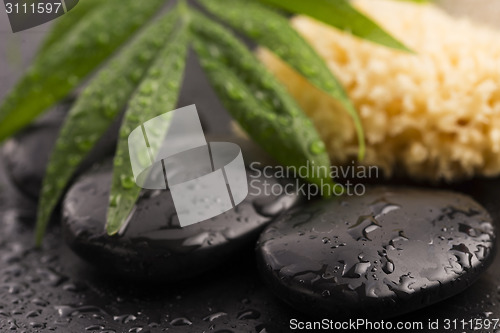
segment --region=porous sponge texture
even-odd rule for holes
[[[476,25],[464,19],[452,18],[436,6],[389,0],[355,0],[355,5],[416,53],[411,54],[387,48],[358,38],[325,25],[307,17],[299,16],[292,18],[292,24],[323,58],[330,69],[340,81],[360,114],[366,135],[367,153],[362,164],[379,166],[386,175],[401,174],[417,179],[450,181],[480,175],[490,176],[500,174],[500,32]],[[330,97],[315,88],[266,49],[258,49],[258,56],[288,89],[314,123],[326,145],[333,164],[349,163],[356,158],[358,145],[352,119]]]

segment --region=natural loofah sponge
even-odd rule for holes
[[[414,51],[416,55],[400,52],[362,40],[303,16],[292,18],[292,24],[313,46],[325,60],[331,70],[341,81],[360,114],[366,134],[367,154],[363,164],[379,166],[387,176],[399,172],[407,176],[430,180],[452,180],[479,175],[500,175],[500,32],[477,26],[467,20],[452,18],[435,6],[388,0],[356,0],[354,4]],[[315,124],[326,144],[333,163],[342,164],[356,158],[357,142],[353,124],[348,115],[330,98],[316,89],[268,51],[260,48],[258,55],[267,66],[286,86]]]

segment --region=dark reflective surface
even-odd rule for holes
[[[296,312],[273,295],[272,291],[265,287],[258,276],[252,247],[245,249],[237,258],[210,272],[180,283],[151,284],[147,283],[128,283],[119,279],[113,279],[79,259],[64,243],[57,223],[51,226],[42,251],[33,249],[33,220],[22,213],[34,207],[6,183],[5,174],[0,171],[0,297],[0,331],[8,331],[13,328],[20,332],[56,332],[75,333],[87,331],[122,332],[165,332],[196,332],[226,330],[230,332],[289,332],[289,319],[311,320]],[[420,321],[453,319],[500,318],[500,260],[498,256],[491,267],[479,277],[478,281],[463,292],[444,301],[404,316],[396,317],[393,321]],[[500,217],[500,206],[498,202],[500,180],[492,181],[488,180],[465,184],[461,189],[470,193],[490,211],[496,222]],[[463,329],[467,332],[478,332],[471,329]]]
[[[298,309],[315,316],[323,316],[332,318],[353,317],[386,318],[417,309],[447,298],[467,288],[489,265],[493,260],[495,239],[491,217],[481,206],[468,197],[461,194],[434,190],[419,190],[407,188],[379,188],[370,188],[364,196],[321,201],[287,213],[269,226],[261,235],[257,249],[257,254],[264,277],[278,295]]]
[[[6,141],[4,145],[0,147],[0,158],[5,161],[5,168],[9,177],[19,190],[34,200],[38,199],[46,169],[52,150],[56,143],[57,138],[65,117],[73,104],[73,99],[69,99],[61,103],[43,115],[37,120],[15,136]],[[97,161],[101,160],[113,153],[116,145],[116,139],[119,128],[119,122],[115,121],[90,152],[77,171],[77,175],[88,168]]]
[[[120,236],[110,237],[106,234],[105,225],[107,205],[111,180],[111,161],[108,162],[84,175],[69,191],[63,203],[63,227],[67,242],[72,249],[84,258],[111,273],[129,277],[159,280],[163,282],[184,279],[224,263],[228,259],[238,255],[239,249],[252,247],[263,227],[284,210],[299,202],[299,197],[295,195],[267,196],[250,188],[248,196],[236,208],[203,222],[181,228],[170,191],[144,191],[128,221],[128,225]],[[253,184],[261,185],[266,180],[262,176],[256,179],[248,170],[248,179],[259,180]],[[271,185],[276,184],[278,180],[266,179]]]

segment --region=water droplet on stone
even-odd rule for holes
[[[173,326],[188,326],[192,325],[192,322],[188,319],[184,317],[181,317],[173,319],[170,323]]]
[[[248,310],[241,312],[237,315],[237,319],[242,320],[252,319],[256,319],[260,318],[260,314],[258,311],[249,309],[251,310]]]
[[[219,312],[208,315],[202,319],[205,321],[211,322],[217,319],[222,317],[227,316],[227,313],[223,312]]]

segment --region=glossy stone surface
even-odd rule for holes
[[[233,260],[209,273],[183,283],[130,283],[108,275],[106,271],[98,270],[75,255],[61,240],[60,230],[57,224],[51,222],[42,250],[34,250],[33,242],[32,218],[22,216],[24,207],[18,205],[20,195],[7,182],[0,159],[0,276],[0,331],[77,333],[84,332],[136,332],[147,333],[174,332],[178,333],[205,332],[239,332],[278,333],[289,331],[290,319],[295,318],[301,321],[313,320],[312,317],[301,315],[279,300],[258,278],[251,248],[245,250]],[[480,320],[500,318],[500,256],[497,256],[491,267],[467,290],[447,300],[412,313],[392,319],[394,325],[400,321],[425,323],[438,320],[441,324],[439,330],[432,330],[425,326],[420,332],[444,332],[443,324],[445,319],[455,318],[459,321]],[[459,190],[472,195],[489,210],[497,221],[500,217],[500,209],[498,203],[500,179],[471,182]],[[467,327],[460,332],[479,332]]]
[[[53,148],[55,144],[65,117],[74,100],[68,100],[46,113],[36,121],[14,137],[8,140],[2,148],[2,157],[5,161],[6,165],[6,170],[11,180],[21,192],[35,200],[38,198],[46,168]],[[116,139],[118,131],[118,124],[116,121],[101,139],[82,164],[79,169],[80,172],[84,170],[97,161],[112,153],[116,143]]]
[[[352,317],[386,318],[413,311],[452,296],[466,289],[492,262],[495,250],[495,237],[491,218],[484,208],[467,196],[451,192],[402,188],[372,188],[363,196],[323,201],[288,212],[267,228],[261,235],[257,249],[257,258],[263,277],[280,298],[299,310],[314,316],[324,315],[329,318]]]
[[[105,220],[111,180],[111,163],[110,161],[82,176],[69,191],[63,203],[63,227],[67,242],[75,252],[95,265],[112,273],[137,279],[178,280],[193,276],[223,263],[229,258],[236,258],[241,248],[252,247],[263,227],[285,209],[297,203],[299,199],[297,195],[265,196],[250,188],[248,197],[235,208],[209,220],[181,228],[172,199],[170,191],[144,191],[126,228],[122,235],[110,237],[105,232]],[[272,179],[266,179],[272,184],[277,181]]]
[[[11,179],[16,185],[20,191],[32,198],[37,198],[40,190],[42,181],[50,155],[51,150],[55,144],[59,130],[66,114],[71,104],[67,103],[61,105],[50,111],[20,133],[6,142],[2,150],[2,157],[6,163],[6,169]]]
[[[0,248],[0,332],[44,333],[48,332],[67,333],[97,332],[108,333],[152,333],[173,332],[180,333],[203,332],[248,332],[269,333],[280,332],[290,318],[301,318],[300,314],[287,307],[283,307],[280,301],[269,293],[258,277],[253,254],[253,243],[238,253],[235,259],[228,261],[223,265],[194,279],[176,283],[127,281],[117,276],[110,275],[107,270],[98,269],[82,260],[70,250],[62,239],[59,223],[50,223],[42,249],[34,248],[33,217],[23,217],[24,205],[19,206],[21,194],[13,189],[6,176],[0,159]]]

